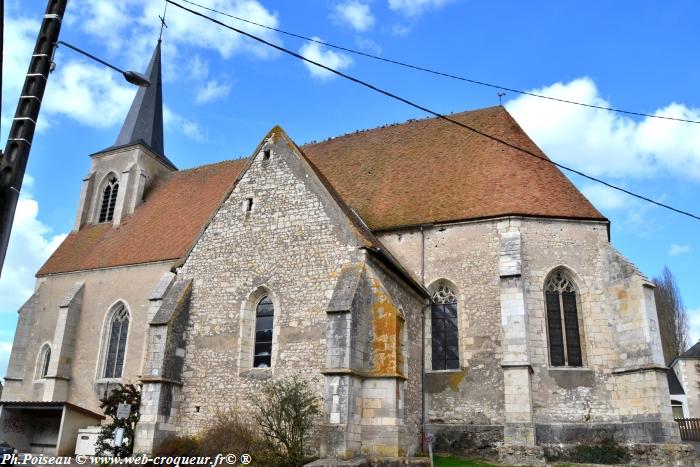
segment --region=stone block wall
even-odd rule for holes
[[[605,223],[511,217],[381,233],[380,238],[402,262],[428,285],[443,280],[456,286],[458,297],[461,370],[451,372],[426,372],[427,423],[452,427],[455,432],[463,432],[466,425],[503,425],[507,419],[528,421],[527,397],[514,388],[531,388],[530,416],[536,428],[538,442],[557,441],[557,427],[590,427],[597,423],[616,425],[623,439],[645,441],[644,428],[654,423],[655,439],[678,440],[669,415],[668,388],[658,376],[661,365],[658,327],[652,289],[636,268],[610,246]],[[564,268],[576,283],[584,364],[582,368],[550,367],[543,283],[555,268]],[[526,339],[510,322],[524,322],[517,318],[521,302],[523,313]],[[638,378],[645,388],[638,393],[626,381]],[[514,254],[517,235],[520,240],[521,258]],[[516,370],[518,361],[532,366],[529,376],[525,366]],[[426,348],[430,347],[430,328],[426,325]],[[625,370],[638,373],[636,377],[623,376]],[[484,385],[496,390],[482,392]]]
[[[251,410],[251,398],[267,379],[297,375],[311,380],[319,395],[323,395],[321,371],[326,361],[325,346],[328,304],[343,267],[361,260],[360,244],[345,215],[299,154],[288,144],[280,133],[272,132],[255,154],[255,158],[212,220],[181,270],[181,277],[194,279],[183,376],[183,387],[179,424],[181,432],[194,434],[209,425],[218,412],[236,408],[245,417]],[[256,303],[265,295],[270,296],[274,305],[272,368],[252,368],[253,326]],[[270,150],[270,160],[263,160],[263,153]]]
[[[500,298],[501,288],[499,274],[500,239],[494,222],[481,222],[467,225],[439,226],[390,232],[378,233],[381,240],[408,270],[423,280],[431,292],[444,283],[453,287],[458,298],[460,369],[452,371],[433,371],[431,367],[430,310],[425,311],[425,374],[426,424],[448,424],[455,427],[502,425],[504,421],[503,373],[501,368],[503,332],[500,313]],[[496,389],[486,391],[484,387]]]
[[[52,358],[54,350],[53,344],[62,309],[65,315],[66,329],[58,334],[68,337],[61,368],[62,380],[60,393],[50,390],[52,398],[59,398],[96,412],[100,414],[99,399],[102,395],[102,390],[119,382],[137,384],[141,376],[143,351],[148,320],[149,294],[163,274],[171,269],[172,261],[70,273],[42,277],[37,280],[37,290],[30,300],[20,309],[18,327],[7,374],[10,379],[2,396],[3,400],[42,400],[46,390],[46,379],[36,379],[36,367],[38,354],[42,345],[46,343],[52,344]],[[104,380],[99,373],[105,349],[101,347],[105,331],[105,319],[112,305],[121,300],[129,306],[130,323],[122,377],[117,380]],[[72,296],[71,291],[77,283],[83,283],[79,315],[76,308],[77,302],[65,303],[66,297]],[[68,352],[71,340],[77,344]]]

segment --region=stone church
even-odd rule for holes
[[[678,429],[672,418],[652,284],[610,244],[610,223],[555,166],[439,119],[409,121],[299,146],[279,127],[272,128],[248,157],[180,171],[165,155],[163,135],[160,43],[146,71],[152,86],[140,88],[114,145],[91,155],[91,166],[83,182],[73,230],[37,273],[36,291],[21,309],[0,406],[0,434],[26,449],[70,450],[78,427],[99,423],[99,398],[118,382],[142,384],[141,418],[134,441],[136,452],[148,452],[167,435],[196,433],[223,409],[248,410],[250,397],[267,379],[298,375],[312,380],[323,406],[316,449],[325,457],[347,458],[360,455],[399,456],[417,453],[427,432],[439,450],[495,446],[526,459],[545,445],[575,443],[608,432],[624,443],[680,444]],[[546,157],[505,109],[499,106],[453,114],[453,119]]]

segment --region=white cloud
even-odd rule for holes
[[[27,71],[40,23],[32,19],[19,19],[6,17],[4,27],[4,34],[3,83],[2,134],[7,135],[15,108]],[[0,141],[4,141],[4,135]]]
[[[207,61],[202,59],[199,55],[195,55],[190,62],[189,67],[190,71],[190,75],[197,80],[204,80],[208,77],[209,73],[209,66]]]
[[[182,133],[189,138],[199,142],[204,141],[208,138],[205,133],[201,128],[198,122],[190,120],[172,111],[168,106],[164,106],[163,112],[164,124],[167,128],[171,128]]]
[[[230,94],[231,85],[226,83],[220,83],[215,79],[213,80],[209,80],[202,89],[200,89],[194,101],[198,104],[201,104],[209,102],[215,99],[219,99],[224,98]]]
[[[69,10],[71,21],[76,21],[85,32],[99,38],[110,38],[107,45],[114,54],[121,50],[138,49],[140,55],[144,52],[141,47],[152,48],[157,38],[158,30],[158,16],[163,14],[163,3],[150,0],[121,0],[117,2],[105,2],[101,0],[85,0],[78,3]],[[259,57],[271,56],[271,52],[264,45],[256,44],[234,32],[223,28],[176,7],[171,6],[167,11],[166,20],[168,27],[164,33],[164,44],[171,43],[194,46],[218,51],[222,57],[227,58],[238,52],[250,53]],[[258,23],[273,27],[279,26],[276,13],[270,12],[257,0],[211,0],[206,4],[212,8],[245,18]],[[279,36],[273,31],[265,30],[226,18],[219,19],[243,30],[247,30],[274,42],[279,42]]]
[[[48,83],[42,110],[54,115],[61,115],[69,117],[87,126],[102,128],[109,127],[123,122],[136,92],[136,87],[126,83],[122,84],[122,76],[102,66],[90,64],[82,61],[71,60],[66,62],[60,63]]]
[[[370,6],[366,3],[355,0],[349,0],[335,6],[333,17],[337,20],[350,26],[358,31],[365,31],[372,27],[375,22],[375,18],[370,11]]]
[[[607,111],[551,101],[530,96],[520,96],[506,103],[507,108],[523,128],[542,149],[556,161],[596,176],[620,177],[629,176],[640,178],[664,175],[700,180],[700,126],[645,117],[639,121]],[[601,97],[595,84],[590,78],[584,77],[565,83],[557,83],[531,92],[599,106],[610,106],[609,102]],[[674,103],[657,110],[653,114],[699,120],[700,109],[694,109],[678,103]]]
[[[320,44],[310,42],[305,44],[299,49],[299,53],[304,57],[308,59],[316,62],[335,70],[341,70],[350,66],[352,62],[351,58],[345,54],[336,52],[332,50],[322,48]],[[334,74],[311,63],[305,62],[304,64],[309,71],[312,77],[318,78],[324,80],[332,78]],[[314,36],[313,40],[322,40]]]
[[[398,37],[405,37],[410,31],[410,27],[403,25],[399,24],[394,24],[390,29],[389,27],[388,32],[392,35]]]
[[[603,185],[591,184],[581,188],[582,193],[599,209],[608,210],[615,210],[629,207],[633,201],[630,196],[618,191]]]
[[[34,274],[65,238],[66,234],[53,235],[49,227],[38,219],[39,209],[38,202],[33,198],[31,191],[33,180],[30,175],[25,175],[22,193],[17,205],[10,242],[0,282],[0,297],[3,297],[0,312],[16,312],[32,294],[35,281]]]
[[[669,256],[677,256],[688,253],[691,251],[691,246],[687,245],[671,244],[668,252]]]
[[[388,3],[391,9],[407,16],[417,16],[429,9],[441,8],[454,0],[389,0]]]
[[[380,55],[382,50],[380,45],[370,39],[358,37],[356,39],[356,43],[360,49],[366,50],[375,55]]]
[[[200,128],[199,124],[197,122],[189,121],[182,121],[182,129],[183,133],[191,139],[198,141],[202,141],[206,140],[206,136],[205,136]]]
[[[237,53],[248,53],[260,58],[266,58],[275,54],[269,47],[250,40],[233,31],[229,30],[175,7],[170,7],[167,13],[167,21],[168,27],[164,35],[164,41],[171,41],[179,44],[205,48],[218,51],[222,57],[228,58]],[[274,28],[279,26],[277,14],[269,11],[259,2],[255,0],[213,0],[206,3],[209,7]],[[218,19],[239,29],[249,32],[272,42],[281,43],[278,34],[268,29],[264,29],[224,17]],[[153,30],[153,23],[162,13],[162,3],[143,0],[138,1],[146,3],[143,12],[141,22],[144,28]]]
[[[48,83],[38,130],[61,123],[56,117],[67,117],[88,126],[101,128],[113,126],[123,122],[136,89],[123,81],[120,75],[102,66],[89,61],[64,48],[60,48],[56,58],[57,68]],[[87,50],[125,69],[143,70],[151,56],[158,34],[158,15],[162,15],[162,3],[145,0],[122,0],[118,2],[105,2],[101,0],[82,0],[67,10],[66,23],[80,27],[94,42],[85,46]],[[208,64],[192,51],[199,48],[217,51],[222,57],[227,58],[237,53],[244,53],[262,58],[270,57],[276,54],[263,46],[176,8],[169,8],[167,15],[168,27],[165,32],[163,46],[164,80],[188,80],[193,87],[204,87],[198,99],[202,102],[227,94],[230,86],[214,81],[204,83],[208,75]],[[16,98],[20,90],[39,26],[36,20],[18,18],[16,14],[7,16],[5,24],[4,84],[7,104],[3,110],[3,132],[7,131]],[[214,8],[274,27],[278,26],[277,14],[268,10],[257,0],[213,0],[208,3]],[[241,29],[251,29],[255,34],[273,42],[280,43],[278,35],[272,31],[236,24]],[[190,69],[193,73],[178,73],[174,70]],[[195,134],[190,124],[188,132],[190,136]]]

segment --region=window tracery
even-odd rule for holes
[[[128,311],[121,302],[113,311],[111,320],[110,321],[104,372],[103,378],[119,378],[122,376],[128,331],[130,321]]]
[[[545,301],[547,320],[550,360],[551,366],[562,366],[579,367],[583,366],[576,288],[573,282],[563,271],[559,270],[551,274],[545,284]]]
[[[442,285],[437,289],[432,298],[431,311],[431,330],[432,370],[446,370],[459,369],[458,319],[458,313],[457,298],[455,294],[449,287]]]

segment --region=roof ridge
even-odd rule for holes
[[[342,135],[332,136],[320,141],[311,140],[311,141],[301,144],[300,147],[312,146],[325,143],[343,138],[354,136],[358,134],[367,133],[375,131],[383,130],[387,128],[396,127],[406,125],[413,123],[421,123],[441,119],[441,117],[431,115],[421,118],[408,119],[400,122],[387,123],[376,127],[355,130],[341,134]],[[448,117],[455,116],[459,116],[467,114],[494,110],[500,108],[506,109],[502,106],[491,106],[482,108],[442,114],[441,115]]]

